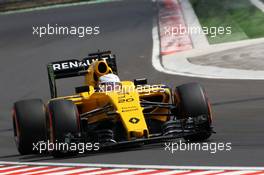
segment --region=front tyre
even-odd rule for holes
[[[205,92],[201,85],[197,83],[188,83],[177,87],[175,93],[175,102],[177,102],[178,110],[178,115],[180,118],[184,118],[188,120],[191,119],[195,124],[195,133],[191,135],[184,137],[185,140],[190,141],[203,141],[208,139],[211,135],[212,131],[211,127],[212,121],[211,106],[208,99],[205,94]]]
[[[70,137],[75,137],[79,135],[80,133],[80,120],[78,111],[76,106],[72,101],[66,100],[52,100],[54,101],[50,101],[49,106],[48,104],[50,116],[50,138],[52,142],[52,143],[59,145],[63,146],[61,147],[54,147],[57,148],[53,150],[52,153],[54,157],[63,157],[69,155],[75,154],[77,152],[73,152],[69,149],[70,147],[70,142],[66,140]]]
[[[42,141],[45,142],[47,141],[47,135],[46,116],[46,112],[44,103],[39,99],[33,99],[31,100],[27,100],[19,101],[14,104],[13,113],[13,124],[15,141],[19,152],[22,155],[37,153],[37,149],[36,151],[32,144],[37,145],[37,143]]]

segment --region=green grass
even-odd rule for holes
[[[240,1],[234,0],[190,0],[195,11],[199,19],[202,26],[205,27],[232,27],[232,34],[219,34],[214,37],[207,35],[208,39],[211,44],[226,42],[235,41],[254,38],[264,37],[264,13],[257,8],[248,1],[250,0],[238,0]]]

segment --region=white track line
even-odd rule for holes
[[[108,173],[112,173],[117,172],[122,170],[126,170],[124,169],[112,169],[108,170],[104,170],[93,172],[88,173],[90,172],[87,173],[80,173],[83,175],[96,175]]]
[[[137,170],[130,172],[122,173],[116,174],[119,175],[134,175],[144,173],[152,173],[150,172],[155,171],[155,169],[146,169],[142,170]]]
[[[250,0],[252,4],[256,6],[258,8],[263,12],[264,12],[264,3],[262,1],[258,0]]]
[[[254,173],[259,172],[257,171],[239,171],[235,172],[229,172],[217,174],[218,175],[240,175]]]
[[[189,62],[186,58],[187,57],[182,57],[178,55],[169,55],[165,57],[167,58],[163,58],[163,63],[166,68],[164,72],[173,74],[178,75],[207,78],[220,79],[234,79],[259,80],[263,80],[264,78],[264,71],[254,71],[248,70],[230,69],[212,66],[208,66],[196,65]]]
[[[20,167],[23,165],[30,165],[41,166],[39,165],[46,166],[80,166],[91,167],[110,168],[129,168],[134,169],[132,168],[138,169],[136,168],[151,169],[165,169],[184,170],[243,170],[256,171],[260,171],[260,170],[264,171],[264,167],[244,167],[216,166],[180,166],[152,165],[141,165],[121,164],[97,164],[77,163],[63,163],[43,162],[12,162],[0,161],[0,164],[9,165],[21,165],[19,166],[12,166],[15,167]],[[1,167],[0,169],[1,171]]]
[[[152,57],[152,64],[156,70],[161,71],[159,72],[163,72],[165,73],[160,61],[160,44],[158,32],[158,28],[156,23],[154,21],[154,25],[152,31],[153,40]]]
[[[96,169],[100,170],[100,168],[78,168],[80,169],[71,170],[67,170],[63,171],[63,169],[61,172],[49,173],[49,175],[56,175],[60,174],[60,173],[64,175],[68,174],[77,173],[81,173],[87,171],[94,170],[98,170]]]
[[[207,171],[199,172],[194,172],[189,175],[206,175],[210,174],[211,175],[212,174],[224,172],[224,170],[211,170]]]
[[[154,174],[156,175],[171,175],[184,173],[191,172],[190,170],[170,170],[172,171],[157,173]]]
[[[25,165],[21,165],[17,166],[13,166],[0,168],[0,171],[11,169],[15,168],[28,167]]]
[[[71,167],[53,167],[55,168],[50,168],[46,170],[35,171],[33,172],[23,173],[23,175],[29,175],[36,174],[47,173],[53,171],[61,170],[62,172],[65,168],[66,169]]]
[[[34,170],[36,170],[44,167],[42,166],[36,166],[38,167],[33,167],[23,168],[16,170],[4,172],[0,173],[2,175],[6,175],[16,173],[24,172]]]

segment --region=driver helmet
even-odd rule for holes
[[[100,89],[100,90],[107,91],[112,91],[119,90],[117,91],[121,90],[121,85],[120,80],[118,76],[114,74],[105,74],[107,75],[100,76],[98,80],[98,85]]]

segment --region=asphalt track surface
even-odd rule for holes
[[[164,74],[155,70],[151,64],[152,50],[152,32],[153,20],[157,15],[156,5],[151,0],[129,0],[127,1],[115,2],[62,8],[7,15],[0,15],[0,104],[1,113],[0,130],[0,161],[30,161],[92,163],[131,164],[176,165],[200,165],[231,166],[264,166],[264,141],[263,137],[264,129],[264,81],[211,80],[177,76]],[[200,151],[178,151],[172,154],[164,150],[164,145],[157,145],[92,154],[73,158],[55,160],[50,156],[40,156],[36,155],[20,156],[16,149],[12,133],[11,112],[13,102],[22,99],[41,97],[46,101],[49,97],[49,91],[45,64],[51,61],[69,58],[83,58],[87,53],[99,49],[109,49],[116,53],[118,58],[119,74],[122,79],[131,79],[143,77],[147,77],[150,83],[166,83],[171,86],[189,82],[199,82],[205,87],[213,105],[214,123],[216,134],[211,137],[210,142],[232,142],[232,151],[212,153]],[[52,36],[40,38],[32,35],[32,26],[46,25],[51,24],[86,26],[100,25],[101,35],[83,38],[64,36]],[[74,86],[79,80],[60,82],[62,93],[67,86]]]

